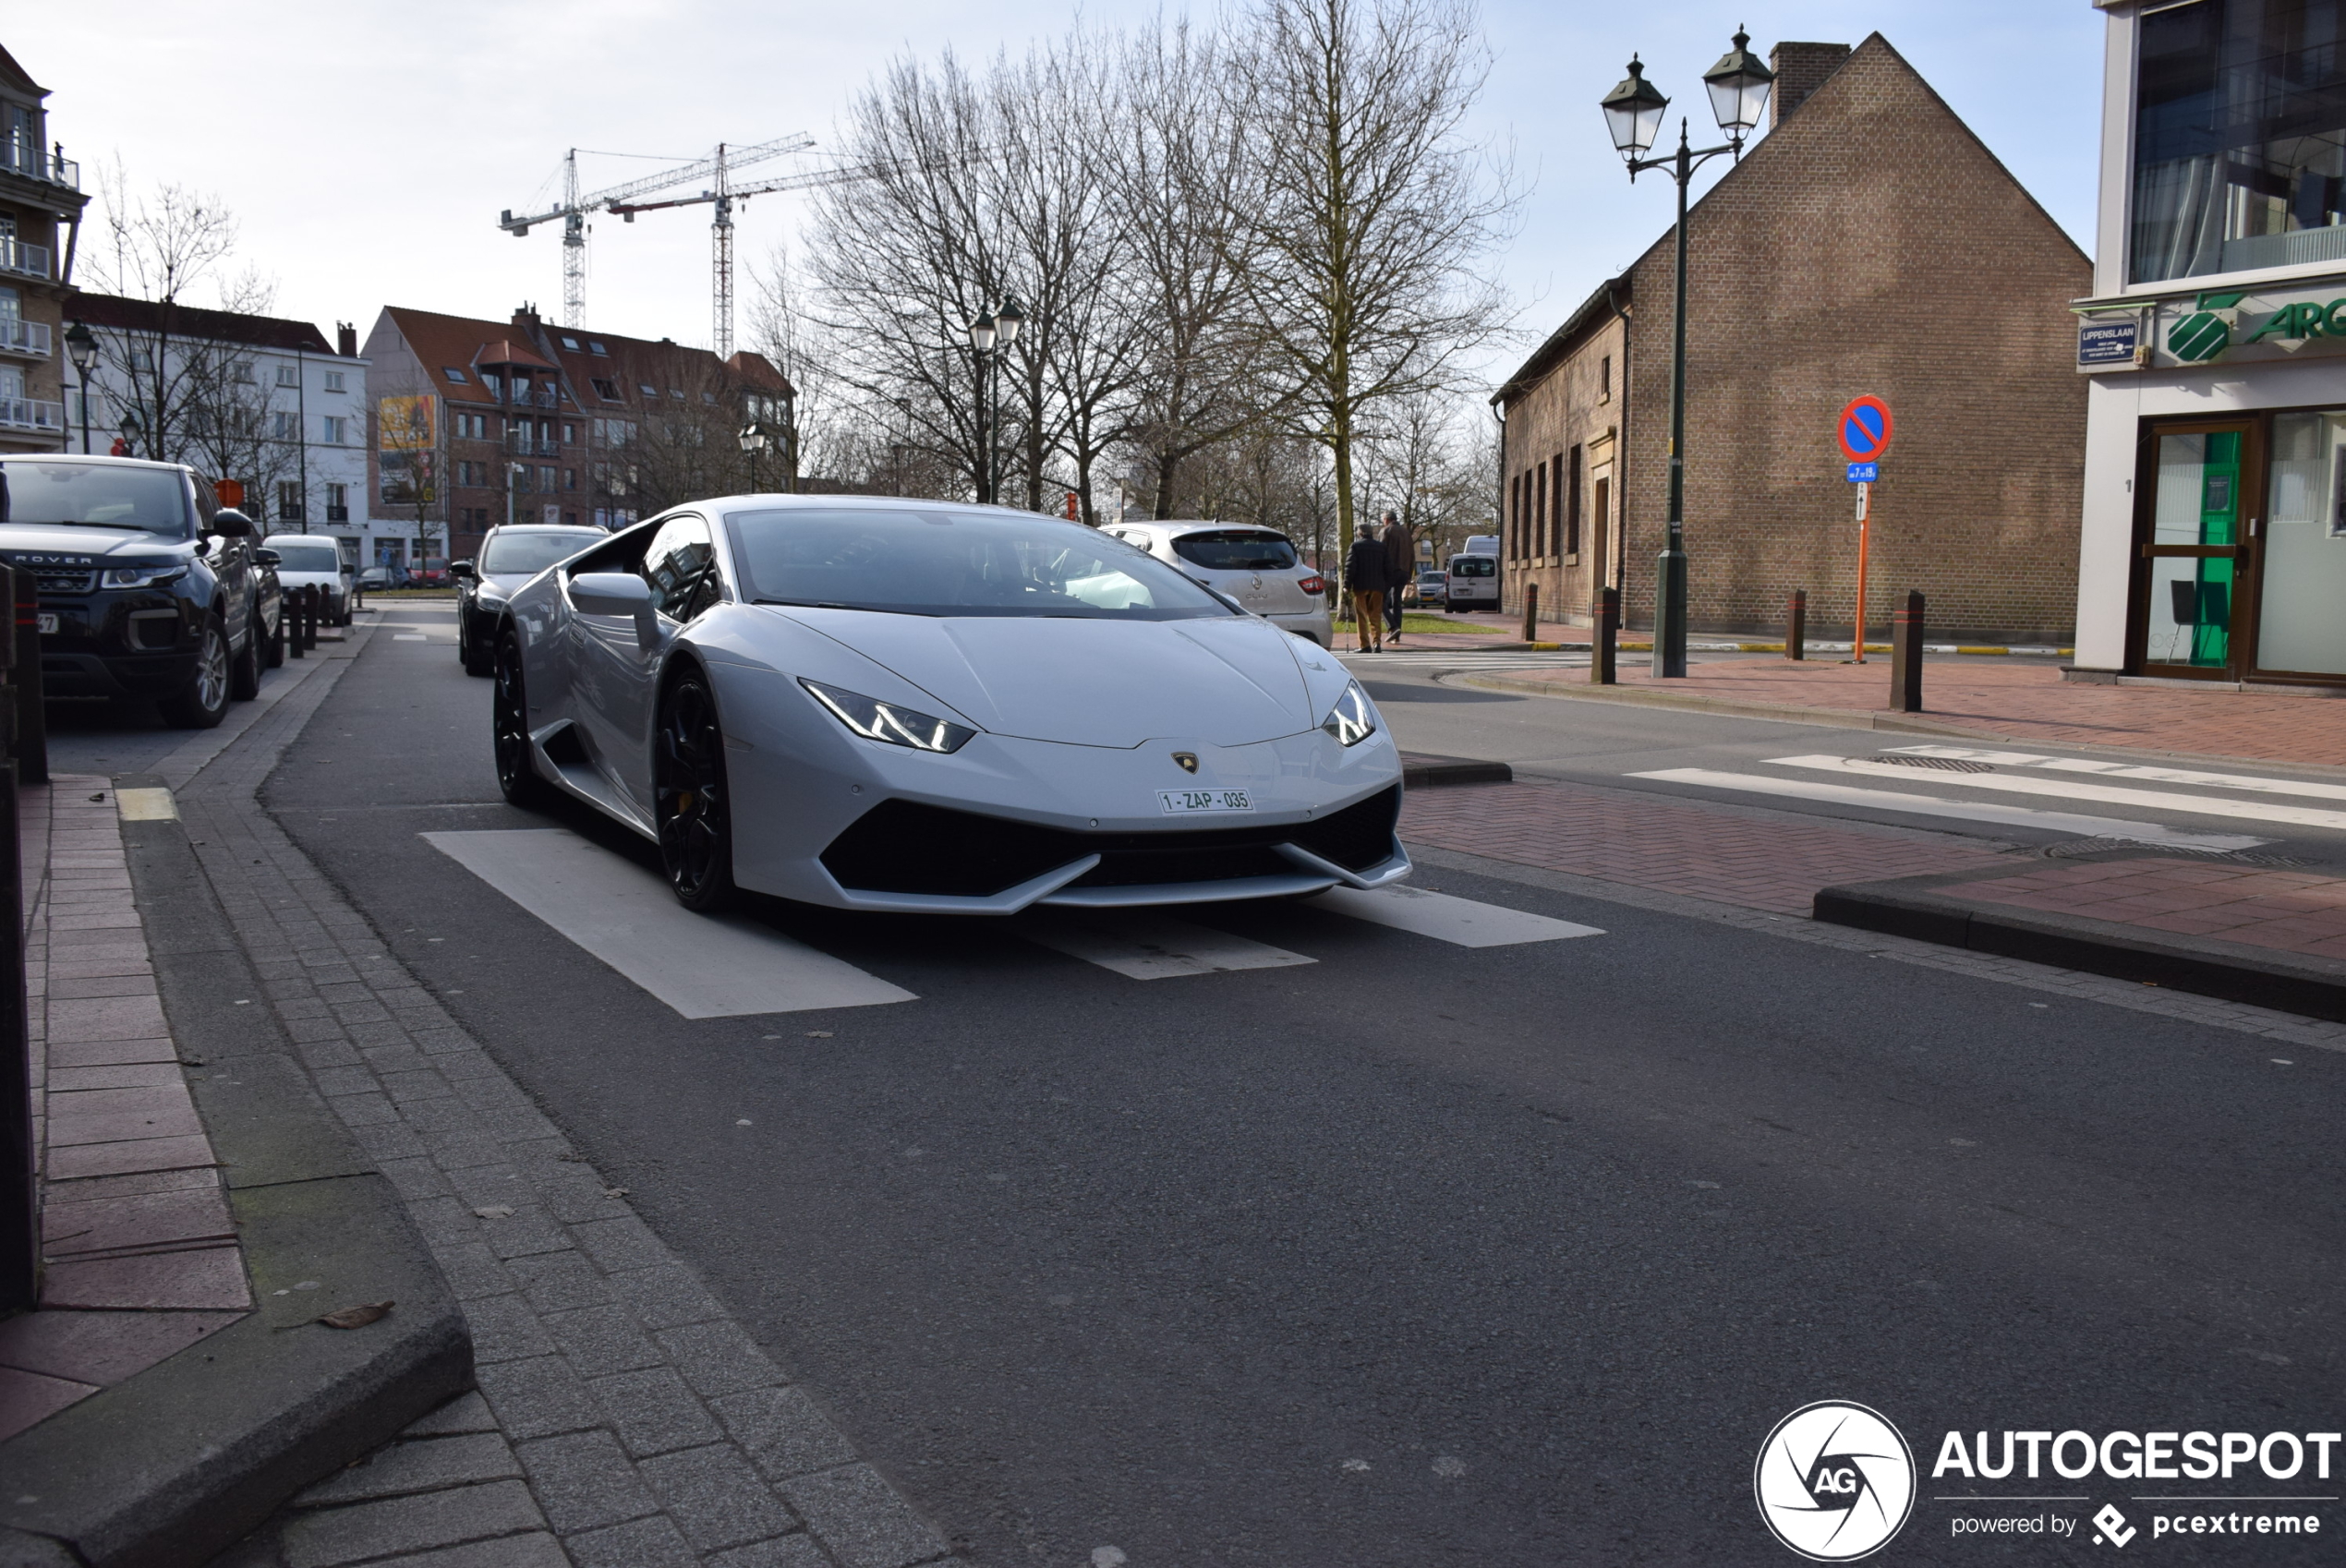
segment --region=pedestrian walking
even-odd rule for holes
[[[1360,651],[1382,651],[1384,637],[1384,599],[1386,587],[1385,553],[1382,540],[1365,529],[1355,537],[1346,563],[1346,582],[1352,599]]]
[[[1385,619],[1393,641],[1397,645],[1401,639],[1403,611],[1402,590],[1415,578],[1416,545],[1412,533],[1390,509],[1384,513],[1381,538],[1385,572]]]

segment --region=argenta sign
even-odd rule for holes
[[[2331,278],[2292,288],[2208,291],[2120,310],[2089,308],[2081,314],[2078,368],[2086,372],[2243,363],[2346,354],[2346,280]],[[2140,319],[2139,312],[2148,315],[2140,339],[2116,329],[2118,324]],[[2130,348],[2139,340],[2142,352],[2128,355],[2116,351],[2122,337]]]

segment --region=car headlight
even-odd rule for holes
[[[977,730],[902,706],[801,678],[801,684],[855,734],[877,742],[930,753],[948,754],[954,753],[976,734]]]
[[[175,581],[187,573],[187,568],[183,562],[159,565],[140,565],[108,569],[103,573],[102,585],[108,588],[135,588],[161,586]]]
[[[1368,739],[1377,729],[1374,712],[1365,694],[1356,681],[1348,684],[1320,727],[1348,748]]]

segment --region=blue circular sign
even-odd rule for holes
[[[1888,405],[1877,397],[1866,396],[1855,399],[1842,411],[1836,433],[1839,443],[1852,462],[1868,462],[1879,458],[1891,440],[1894,424]]]

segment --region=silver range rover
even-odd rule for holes
[[[1323,647],[1330,646],[1332,633],[1324,579],[1302,561],[1292,541],[1281,532],[1261,526],[1191,521],[1129,521],[1106,525],[1104,530],[1177,567],[1190,577],[1237,602],[1241,608]]]

